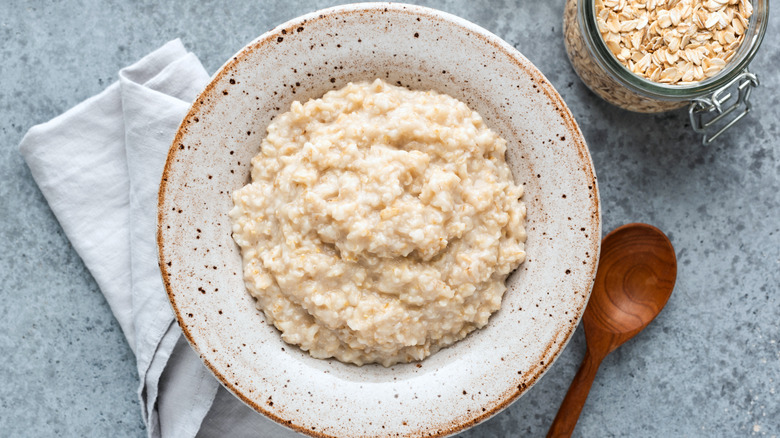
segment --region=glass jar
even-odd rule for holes
[[[563,25],[566,50],[574,70],[586,85],[595,93],[608,102],[627,110],[646,113],[658,113],[688,106],[693,129],[703,135],[703,144],[709,143],[747,114],[751,108],[749,99],[751,90],[758,85],[758,78],[748,71],[748,66],[759,48],[767,27],[769,15],[769,0],[752,0],[753,12],[743,40],[734,56],[722,70],[714,76],[701,81],[682,85],[673,85],[650,81],[633,73],[614,56],[603,40],[597,24],[595,0],[567,0]]]

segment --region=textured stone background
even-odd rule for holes
[[[704,148],[689,128],[685,111],[653,116],[626,113],[601,101],[582,85],[567,62],[561,35],[563,0],[418,2],[457,14],[501,36],[537,65],[563,96],[584,132],[599,176],[605,232],[630,221],[650,222],[667,232],[676,247],[679,264],[677,288],[665,310],[647,330],[605,360],[575,432],[576,436],[779,436],[780,432],[780,175],[778,136],[780,115],[780,35],[776,13],[752,69],[763,83],[753,97],[755,112],[714,145]],[[16,149],[26,130],[59,114],[116,81],[116,72],[169,40],[179,37],[211,73],[250,40],[283,21],[335,2],[203,1],[84,0],[55,2],[3,0],[0,4],[0,215],[0,347],[0,436],[145,436],[137,400],[134,359],[100,291],[63,234]],[[530,392],[499,415],[463,435],[469,437],[544,436],[585,351],[583,329],[578,329],[571,343],[545,377]]]

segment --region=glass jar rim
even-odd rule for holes
[[[690,84],[676,85],[659,83],[643,78],[627,69],[609,50],[600,33],[596,19],[595,0],[579,0],[578,21],[589,50],[596,63],[615,80],[623,86],[638,94],[657,100],[689,100],[709,94],[719,89],[745,70],[754,57],[760,46],[768,26],[769,8],[769,0],[754,0],[754,12],[750,19],[750,24],[745,33],[745,37],[734,57],[721,72],[710,78]]]

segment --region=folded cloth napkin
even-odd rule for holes
[[[149,437],[270,436],[298,436],[249,409],[219,385],[181,334],[164,290],[157,261],[156,234],[157,193],[168,150],[177,129],[192,102],[209,81],[209,76],[195,55],[186,51],[180,40],[174,40],[119,72],[119,80],[102,92],[46,123],[32,127],[21,141],[20,150],[33,176],[70,241],[97,282],[135,355],[140,382],[138,393]]]

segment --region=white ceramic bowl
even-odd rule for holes
[[[463,430],[499,412],[526,391],[548,369],[572,335],[588,300],[598,260],[600,236],[600,213],[596,180],[588,149],[566,105],[545,77],[513,47],[480,27],[452,15],[417,6],[375,3],[341,6],[309,14],[282,25],[254,40],[226,63],[196,101],[181,126],[169,154],[160,190],[158,240],[161,269],[170,300],[186,337],[218,379],[242,401],[283,425],[314,436],[440,436]],[[231,238],[231,192],[249,182],[250,164],[273,117],[287,110],[293,101],[314,98],[350,82],[379,78],[416,89],[434,89],[466,102],[509,142],[507,158],[517,183],[524,185],[528,217],[527,261],[509,277],[503,305],[484,328],[421,362],[384,368],[378,365],[358,367],[333,360],[319,360],[282,341],[276,329],[266,323],[243,285],[240,252]]]

